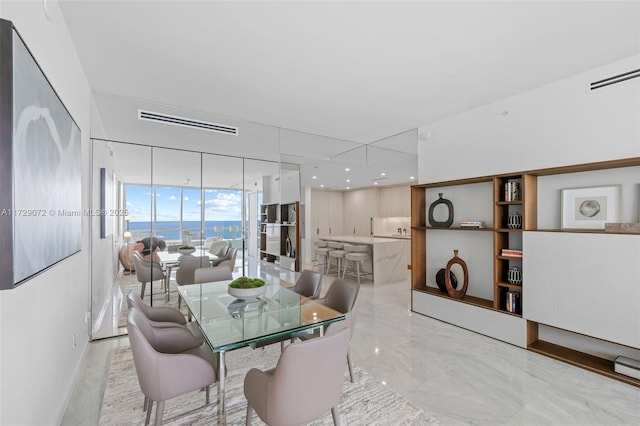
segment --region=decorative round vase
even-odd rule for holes
[[[436,282],[439,288],[443,293],[447,293],[447,290],[445,276],[445,268],[442,268],[437,272],[436,277]],[[455,290],[457,287],[457,279],[454,273],[450,271],[450,278],[452,285],[452,286]]]
[[[266,291],[266,285],[260,287],[248,288],[238,288],[228,287],[228,294],[238,299],[247,300],[256,298],[263,295]]]
[[[454,210],[453,205],[450,200],[443,198],[443,193],[439,193],[439,199],[432,203],[429,208],[428,215],[428,221],[431,226],[436,227],[448,227],[452,225],[454,217]],[[444,221],[437,221],[433,216],[434,211],[437,206],[443,204],[448,208],[448,218]]]
[[[288,257],[292,256],[293,249],[292,246],[292,242],[289,236],[287,236],[285,241],[286,251],[286,256]]]
[[[465,261],[458,256],[458,250],[454,250],[454,257],[450,259],[446,267],[445,272],[445,280],[447,292],[451,298],[462,299],[466,293],[468,286],[468,271],[467,266]],[[464,276],[462,288],[459,290],[453,287],[453,283],[451,279],[451,275],[453,275],[451,271],[452,266],[456,264],[462,268],[462,272]]]
[[[522,284],[522,272],[518,266],[513,266],[508,270],[507,275],[507,282],[511,284],[520,285]]]
[[[522,217],[520,213],[516,212],[512,212],[508,217],[507,225],[508,229],[521,229],[522,227]]]

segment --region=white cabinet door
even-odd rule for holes
[[[559,260],[557,246],[557,241],[552,234],[540,232],[523,232],[523,261],[522,265],[523,287],[522,292],[523,302],[523,317],[529,320],[540,322],[552,326],[558,326],[558,297],[559,275]]]
[[[561,242],[558,246],[562,260],[559,277],[560,282],[559,291],[559,322],[563,328],[607,340],[640,348],[639,332],[640,328],[640,252],[640,237],[631,235],[577,234],[562,235]]]
[[[530,232],[525,234],[524,242],[523,275],[524,318],[575,332],[634,347],[640,347],[640,239],[637,235]]]
[[[328,213],[330,231],[331,235],[343,235],[344,233],[343,226],[344,222],[343,213],[343,193],[336,191],[330,191],[329,194],[329,215]]]

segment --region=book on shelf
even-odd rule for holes
[[[513,201],[520,201],[521,199],[520,194],[521,196],[520,189],[520,182],[510,181],[504,184],[504,200],[508,202]]]
[[[504,256],[521,257],[524,255],[523,254],[522,250],[512,249],[501,249],[501,255]]]
[[[482,221],[460,221],[460,227],[465,228],[484,228],[486,222]]]
[[[521,312],[521,303],[520,296],[521,298],[520,292],[514,291],[507,291],[505,294],[505,308],[507,312],[518,314]]]

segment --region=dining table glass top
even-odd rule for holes
[[[172,266],[177,266],[180,262],[180,258],[184,255],[181,253],[176,251],[174,252],[162,251],[157,253],[160,260],[160,262],[163,267]],[[217,256],[208,252],[207,250],[198,248],[194,252],[189,254],[190,256],[199,257],[204,256],[208,256],[211,261],[218,258]]]
[[[216,282],[179,286],[178,291],[190,310],[192,315],[199,325],[209,345],[214,352],[226,351],[282,336],[330,324],[344,319],[345,315],[277,284],[266,284],[266,290],[264,294],[256,298],[244,300],[235,298],[227,292],[230,280]]]

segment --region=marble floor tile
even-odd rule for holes
[[[640,425],[640,389],[434,319],[410,311],[410,285],[408,281],[381,285],[362,283],[356,307],[355,332],[351,342],[352,359],[355,364],[436,418],[445,425]],[[76,387],[63,425],[95,424],[99,413],[110,351],[118,339],[89,343],[76,383]],[[322,295],[326,293],[335,277],[324,277]],[[288,272],[280,278],[295,281]]]

